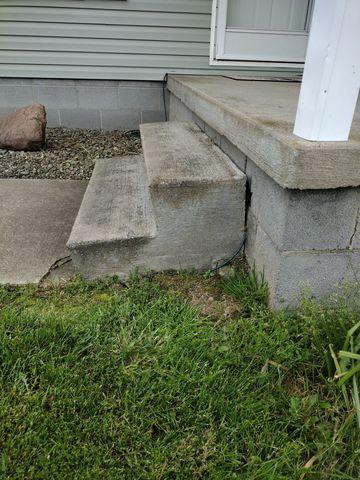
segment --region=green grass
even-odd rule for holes
[[[208,281],[212,291],[205,302],[211,302],[214,295],[239,304],[238,313],[228,316],[205,315],[189,299],[189,291],[185,294],[168,287],[161,276],[142,281],[136,279],[125,289],[115,280],[92,284],[77,280],[62,287],[0,288],[0,479],[82,479],[242,479],[246,480],[333,479],[359,479],[360,437],[354,410],[347,408],[338,385],[329,379],[334,374],[328,344],[337,352],[341,349],[347,330],[358,321],[359,310],[339,300],[322,307],[307,302],[294,313],[271,313],[265,306],[264,286],[241,274],[229,280],[198,278],[206,290]],[[196,276],[177,275],[171,281],[181,289],[182,283],[198,281]]]

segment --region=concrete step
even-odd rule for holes
[[[98,160],[71,234],[68,244],[76,268],[87,278],[97,278],[116,274],[125,279],[134,269],[160,271],[172,269],[209,269],[214,260],[221,261],[230,257],[237,251],[244,237],[245,203],[245,177],[222,151],[217,148],[195,125],[182,123],[162,123],[141,125],[144,155]]]
[[[217,146],[193,123],[167,122],[163,123],[145,124],[140,126],[144,157],[149,180],[149,186],[158,228],[156,241],[151,244],[156,250],[157,255],[168,268],[193,268],[204,269],[209,268],[213,260],[221,260],[231,257],[239,247],[244,237],[246,177]]]
[[[148,187],[148,181],[143,156],[137,156],[116,157],[97,160],[94,171],[85,194],[67,245],[70,250],[76,268],[87,278],[95,278],[107,275],[117,274],[122,277],[127,276],[135,267],[148,268],[143,263],[148,258],[142,254],[146,246],[156,234],[156,224]]]
[[[154,188],[161,187],[172,187],[215,184],[224,183],[243,183],[245,176],[231,161],[199,128],[195,123],[175,122],[165,122],[163,123],[150,123],[140,125],[140,129],[144,155],[150,186]]]

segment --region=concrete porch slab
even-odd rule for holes
[[[356,111],[349,142],[312,142],[301,139],[293,134],[293,130],[300,88],[300,84],[296,83],[261,81],[247,81],[217,76],[182,76],[170,75],[168,83],[169,91],[210,127],[223,136],[248,157],[282,187],[294,189],[323,189],[354,186],[360,186],[360,108]]]
[[[0,179],[0,284],[18,284],[37,283],[57,260],[70,254],[65,246],[78,211],[87,185],[87,181],[57,180],[38,180]]]

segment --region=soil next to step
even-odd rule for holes
[[[95,161],[99,158],[136,154],[141,151],[141,143],[139,138],[120,131],[107,132],[94,130],[58,128],[47,128],[46,146],[38,152],[31,152],[0,150],[0,178],[62,179],[90,179]]]

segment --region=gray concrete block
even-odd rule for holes
[[[104,130],[131,130],[139,128],[140,120],[141,115],[139,110],[133,109],[127,109],[121,108],[118,110],[101,111],[101,128]]]
[[[119,105],[117,92],[118,92],[117,87],[85,86],[77,86],[76,88],[78,99],[78,104],[80,108],[87,108],[105,110],[114,110],[118,109]]]
[[[104,80],[106,79],[101,80],[91,79],[92,80],[84,79],[78,79],[74,81],[77,86],[88,86],[105,88],[110,87],[118,87],[118,85],[123,83],[122,81],[114,80]]]
[[[342,249],[349,248],[354,229],[357,212],[360,206],[360,189],[353,188],[322,190],[291,190],[282,188],[252,162],[248,160],[246,173],[251,182],[251,212],[255,215],[262,227],[272,239],[280,250],[297,251],[313,250]]]
[[[142,81],[141,84],[136,86],[124,86],[121,82],[118,88],[118,92],[119,104],[120,108],[138,108],[138,106],[140,110],[159,110],[162,105],[162,88],[151,88],[142,86]]]
[[[350,239],[350,248],[353,249],[360,249],[360,205],[357,210],[357,213],[353,229],[353,233]]]
[[[141,123],[166,122],[165,121],[165,113],[163,109],[161,110],[151,110],[141,111]]]
[[[143,111],[143,122],[162,121],[164,117],[163,113],[157,113],[163,111],[163,91],[161,82],[141,81],[49,79],[29,79],[5,78],[0,80],[0,108],[17,108],[36,102],[43,103],[48,110],[61,109],[62,124],[71,128],[101,128],[101,120],[103,129],[137,129],[141,120],[141,112]],[[55,121],[55,117],[51,116],[52,122]],[[98,113],[102,111],[102,119]],[[69,110],[77,110],[76,113]]]
[[[296,306],[301,298],[305,296],[320,299],[338,290],[340,285],[358,282],[360,277],[360,251],[339,250],[335,251],[309,252],[281,252],[251,214],[249,214],[248,237],[246,253],[250,266],[254,265],[257,271],[264,274],[269,286],[270,304],[275,309],[291,306]]]
[[[1,79],[0,77],[0,85],[3,86],[5,85],[10,86],[30,86],[32,85],[32,81],[31,79],[23,78],[2,77]]]
[[[57,127],[61,126],[60,119],[59,111],[56,109],[48,109],[46,110],[47,126],[50,127]]]
[[[38,78],[40,79],[29,79],[29,83],[30,81],[33,86],[42,86],[57,87],[61,86],[66,87],[72,87],[76,85],[78,81],[79,80],[67,79],[44,79]]]
[[[100,110],[82,109],[77,108],[75,109],[59,109],[60,115],[61,125],[65,127],[72,128],[101,129]]]
[[[15,109],[10,107],[5,107],[1,108],[0,106],[0,119],[7,116],[8,115],[13,112],[14,112]]]
[[[143,98],[142,100],[141,89],[138,87],[128,87],[119,85],[118,90],[118,104],[120,109],[127,109],[132,108],[137,110],[141,110]]]
[[[26,106],[34,103],[33,88],[31,85],[5,85],[1,86],[0,91],[0,107],[6,107],[17,108]]]
[[[47,108],[55,108],[59,109],[64,108],[69,108],[73,109],[77,107],[77,95],[75,87],[71,86],[56,86],[42,85],[34,86],[34,99],[37,103],[41,103]]]
[[[140,92],[140,96],[141,100],[142,110],[151,111],[163,110],[163,92],[162,88],[141,88]],[[119,93],[121,90],[119,88]]]

